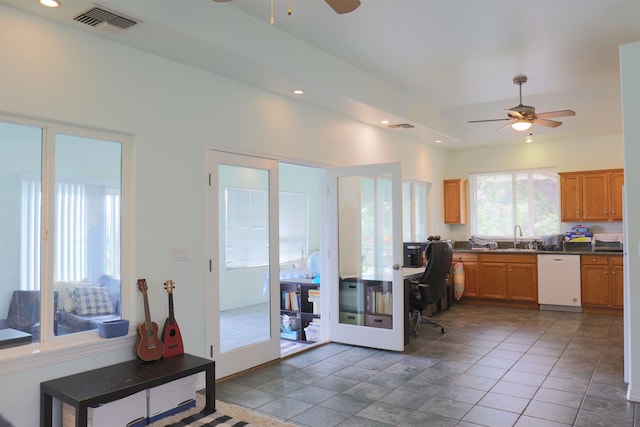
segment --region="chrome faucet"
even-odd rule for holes
[[[520,225],[516,225],[514,228],[514,249],[517,248],[517,243],[516,230],[519,229],[520,231],[521,232],[519,234],[521,238],[523,235],[522,230]]]

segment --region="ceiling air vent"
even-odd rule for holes
[[[388,127],[394,129],[402,128],[407,129],[414,128],[414,126],[410,124],[406,123],[401,123],[397,124],[389,124]]]
[[[138,22],[130,18],[112,12],[102,7],[95,6],[73,18],[77,22],[93,27],[99,30],[115,34],[132,26],[137,24]]]

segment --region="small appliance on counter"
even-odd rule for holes
[[[623,235],[614,233],[597,233],[593,235],[592,244],[594,252],[623,252]]]

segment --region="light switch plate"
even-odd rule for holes
[[[176,246],[171,248],[171,261],[186,261],[189,259],[189,255],[190,251],[188,246]]]

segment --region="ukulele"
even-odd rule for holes
[[[165,347],[164,357],[166,358],[184,353],[183,343],[180,330],[174,316],[173,291],[175,287],[173,280],[168,280],[164,282],[164,287],[168,294],[169,312],[169,316],[165,321],[162,332],[162,341]]]
[[[138,279],[137,284],[140,291],[143,295],[145,318],[145,322],[140,324],[138,328],[138,340],[136,346],[136,351],[137,357],[144,361],[151,361],[161,359],[164,353],[164,346],[158,337],[158,325],[150,320],[150,315],[147,294],[147,286],[146,279]]]

